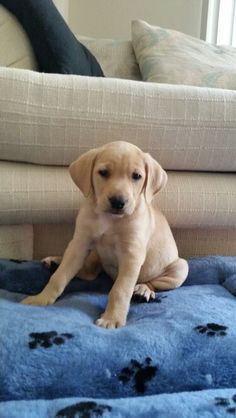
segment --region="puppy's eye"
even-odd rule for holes
[[[98,172],[101,177],[108,178],[110,174],[108,170],[106,169],[102,169],[98,171]]]
[[[141,174],[140,174],[137,172],[133,172],[132,175],[132,179],[136,181],[141,179],[142,178]]]

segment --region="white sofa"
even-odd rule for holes
[[[142,82],[130,41],[98,40],[79,37],[97,57],[107,77],[99,78],[38,73],[30,49],[23,32],[16,31],[17,21],[0,8],[0,23],[3,18],[9,23],[5,27],[5,42],[0,43],[0,245],[0,257],[38,259],[46,255],[57,255],[62,253],[73,232],[75,218],[82,198],[69,176],[67,166],[78,156],[89,149],[111,141],[122,140],[132,142],[153,155],[168,172],[169,180],[165,189],[156,197],[155,202],[164,212],[172,227],[182,256],[213,254],[236,255],[236,91]]]

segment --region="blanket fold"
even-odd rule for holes
[[[217,390],[209,390],[197,392],[188,392],[140,397],[112,399],[70,398],[60,399],[56,399],[52,401],[43,400],[29,401],[13,401],[0,404],[0,418],[87,418],[101,417],[104,418],[112,417],[119,418],[176,418],[215,418],[231,417],[236,414],[236,389],[219,389]]]

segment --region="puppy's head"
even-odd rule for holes
[[[135,146],[126,142],[118,141],[106,145],[100,148],[90,150],[70,165],[69,169],[72,179],[86,197],[93,195],[97,204],[96,211],[103,212],[119,216],[128,215],[132,214],[136,207],[141,195],[144,194],[147,203],[149,204],[155,194],[165,186],[167,179],[167,174],[157,162],[148,154],[143,152]]]

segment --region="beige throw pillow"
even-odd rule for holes
[[[143,80],[153,82],[173,84],[195,85],[196,86],[222,88],[236,90],[236,48],[231,47],[215,46],[180,32],[150,25],[143,21],[137,20],[132,22],[132,41],[137,60],[139,64]]]
[[[127,40],[99,39],[92,38],[78,35],[77,37],[94,55],[97,59],[106,77],[110,77],[126,79],[137,80],[141,80],[141,76],[138,63],[137,63],[132,44],[132,42]]]

